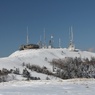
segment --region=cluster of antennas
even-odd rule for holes
[[[46,43],[46,39],[45,28],[44,31],[44,42],[42,44],[41,38],[40,36],[40,41],[38,42],[39,48],[54,48],[53,44],[54,40],[53,39],[53,35],[51,35],[51,39],[49,41],[48,46]]]
[[[54,40],[53,41],[53,36],[51,34],[51,39],[49,41],[49,45],[47,47],[46,43],[46,39],[45,30],[44,28],[44,43],[42,45],[41,38],[40,39],[39,43],[38,44],[40,48],[54,48],[53,44]],[[69,29],[69,36],[70,42],[68,48],[70,51],[75,51],[75,47],[73,37],[73,30],[71,26]],[[61,39],[59,37],[59,48],[61,48]]]
[[[44,31],[44,42],[42,44],[41,37],[40,38],[40,42],[39,40],[38,44],[29,44],[28,30],[28,26],[27,28],[27,44],[25,45],[21,45],[20,49],[19,50],[32,49],[46,48],[54,48],[53,43],[54,43],[53,36],[52,34],[51,36],[51,40],[50,38],[49,43],[50,44],[46,45],[46,41],[45,28]],[[73,39],[73,33],[72,26],[69,30],[69,33],[70,41],[68,49],[71,51],[74,51],[75,49],[75,47]],[[61,39],[59,37],[59,48],[61,48]]]
[[[43,44],[41,40],[38,42],[39,48],[54,48],[53,44],[54,40],[53,41],[53,36],[51,34],[51,39],[49,41],[47,46],[46,42],[44,38],[44,42]]]

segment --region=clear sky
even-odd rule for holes
[[[58,47],[58,39],[61,38],[61,43],[62,47],[68,47],[69,41],[69,27],[72,26],[73,28],[74,36],[74,40],[76,47],[82,50],[93,49],[95,48],[95,0],[0,0],[0,57],[8,56],[9,55],[15,51],[18,50],[19,46],[23,44],[26,44],[26,35],[27,27],[28,25],[29,37],[29,42],[32,43],[36,43],[39,41],[40,37],[41,34],[42,38],[42,42],[43,40],[43,32],[45,27],[46,33],[46,39],[47,43],[50,38],[51,34],[54,36],[54,43],[55,47]]]

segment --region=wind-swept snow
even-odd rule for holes
[[[57,81],[54,80],[50,81],[11,81],[13,82],[0,83],[0,95],[95,95],[95,80],[93,79],[75,79],[71,80],[67,80],[59,81],[61,80]]]

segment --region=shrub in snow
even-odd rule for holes
[[[26,67],[32,71],[36,71],[36,72],[45,74],[50,75],[55,75],[50,71],[44,66],[45,67],[41,67],[37,65],[30,65],[26,64]]]
[[[22,66],[25,66],[25,63],[23,61]]]
[[[44,60],[47,61],[48,61],[48,58],[46,56]]]
[[[30,75],[30,74],[26,68],[24,69],[23,70],[23,75],[22,73],[23,77],[24,77],[28,78],[26,79],[29,80],[31,76]]]
[[[47,75],[46,80],[50,80],[50,79]]]
[[[19,68],[17,68],[14,70],[13,71],[14,74],[18,74],[19,76],[20,72]]]
[[[11,72],[10,71],[4,68],[1,70],[0,71],[0,82],[5,82],[9,80],[9,76],[7,75]]]
[[[57,68],[56,72],[56,76],[57,76],[63,79],[74,78],[95,78],[95,58],[91,58],[93,59],[89,61],[87,58],[82,61],[81,58],[77,58],[77,57],[73,59],[74,58],[67,57],[64,59],[53,59],[51,63],[51,64],[53,67],[54,69],[56,67]]]

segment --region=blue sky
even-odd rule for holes
[[[29,35],[29,39],[30,43],[36,43],[39,41],[40,37],[41,34],[42,38],[42,42],[43,40],[43,32],[45,27],[46,33],[46,38],[47,44],[51,34],[52,35],[54,36],[54,43],[55,47],[58,47],[58,39],[61,38],[61,46],[64,47],[68,47],[69,41],[69,27],[72,26],[73,28],[74,36],[74,40],[76,47],[82,50],[93,49],[95,48],[95,0],[0,0],[0,45],[0,57],[8,56],[9,55],[15,51],[18,50],[19,46],[23,44],[26,44],[26,35],[27,27],[28,25]]]

